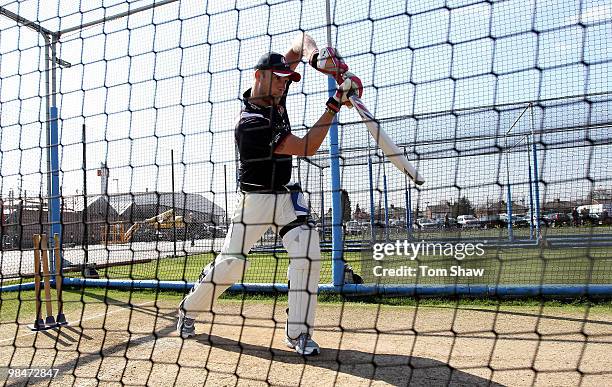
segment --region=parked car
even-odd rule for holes
[[[462,228],[478,228],[480,227],[480,223],[477,218],[476,218],[472,215],[459,215],[457,218],[457,222],[460,226]]]
[[[539,218],[539,223],[540,227],[548,227],[550,224],[550,219],[545,215],[541,215]],[[536,222],[537,224],[537,219],[535,215],[533,217],[533,225],[535,226]]]
[[[406,223],[405,222],[405,221],[397,219],[392,219],[389,221],[389,225],[390,227],[399,228],[404,228]]]
[[[448,217],[449,218],[445,218],[437,219],[437,220],[441,227],[447,230],[451,230],[457,228],[458,224],[456,218]]]
[[[501,215],[485,215],[487,216],[483,216],[478,219],[479,222],[481,227],[485,229],[494,228],[499,228],[503,227],[507,224],[507,220],[503,221],[500,216]]]
[[[345,234],[348,235],[358,235],[362,233],[363,231],[358,221],[350,221],[345,224]]]
[[[416,224],[419,229],[424,230],[430,230],[439,228],[439,224],[436,220],[424,218],[419,218],[421,219],[417,219]]]
[[[361,221],[360,220],[359,225],[364,232],[370,230],[371,226],[369,221]]]
[[[500,213],[499,215],[498,213],[499,219],[504,225],[506,225],[508,224],[508,217],[507,213]]]
[[[208,226],[208,234],[209,234],[211,238],[222,238],[226,236],[227,230],[225,227],[219,226],[212,225]]]
[[[528,227],[530,226],[530,222],[528,217],[524,215],[513,215],[512,218],[512,223],[513,227]]]
[[[554,227],[568,226],[572,224],[572,218],[570,214],[562,213],[553,213],[549,215],[550,222],[553,228]]]

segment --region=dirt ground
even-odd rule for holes
[[[81,316],[68,316],[72,324],[60,329],[33,334],[26,326],[13,323],[0,325],[0,366],[59,368],[59,375],[53,379],[30,379],[29,383],[58,386],[73,385],[84,386],[111,385],[201,386],[312,385],[323,386],[408,385],[412,386],[463,385],[500,385],[603,386],[612,380],[612,317],[609,313],[589,314],[552,308],[521,308],[508,312],[447,307],[398,307],[354,304],[321,304],[317,314],[318,329],[314,336],[322,348],[322,355],[304,360],[282,343],[285,305],[252,301],[242,302],[225,300],[217,306],[213,325],[208,315],[198,322],[196,338],[183,340],[175,334],[176,305],[167,301],[150,302],[133,305],[85,306]],[[25,379],[8,379],[6,385],[26,385]]]

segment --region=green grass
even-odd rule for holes
[[[469,258],[459,261],[446,257],[433,256],[419,258],[419,264],[437,267],[459,264],[467,268],[485,268],[487,274],[481,278],[419,278],[417,283],[430,284],[473,283],[504,284],[538,284],[542,283],[595,284],[612,284],[612,254],[609,248],[500,248],[492,246],[485,249],[486,255],[477,259]],[[404,307],[489,308],[528,308],[551,307],[566,311],[584,311],[586,307],[592,312],[612,313],[612,303],[611,299],[594,301],[585,299],[563,300],[518,299],[514,300],[434,298],[418,299],[407,297],[346,297],[329,294],[322,294],[319,301],[332,304],[345,303],[366,308],[381,305]],[[121,279],[154,279],[176,281],[196,281],[202,268],[215,257],[212,253],[176,258],[166,258],[142,264],[112,267],[98,270],[102,278]],[[84,289],[75,288],[64,291],[65,313],[73,315],[85,306],[132,303],[136,304],[154,300],[167,301],[171,304],[177,304],[184,294],[174,291],[136,290],[132,291],[90,288]],[[286,282],[286,271],[289,260],[287,254],[268,254],[256,253],[249,256],[251,266],[246,275],[245,282],[256,283]],[[0,292],[0,322],[17,321],[31,324],[34,314],[34,291]],[[224,302],[286,302],[286,295],[238,294],[224,294]],[[372,260],[371,254],[347,252],[344,257],[361,275]],[[323,253],[323,262],[321,283],[331,283],[331,253]],[[414,284],[418,279],[395,277],[382,282],[392,284]],[[79,277],[81,273],[68,273],[68,276]],[[31,282],[30,278],[22,282]]]
[[[612,255],[608,248],[574,249],[565,249],[485,248],[485,255],[477,258],[466,258],[461,261],[446,257],[434,256],[423,257],[412,264],[426,265],[434,268],[447,267],[451,265],[460,265],[465,268],[485,268],[484,277],[431,277],[427,278],[389,277],[381,283],[396,284],[407,284],[416,283],[433,284],[473,283],[502,284],[541,284],[554,283],[577,284],[612,284]],[[202,268],[214,258],[210,253],[186,257],[162,259],[143,264],[107,268],[100,271],[101,276],[114,279],[154,279],[176,281],[184,280],[193,281],[197,279]],[[251,254],[249,258],[251,265],[245,276],[245,283],[263,283],[286,282],[286,272],[289,260],[287,254]],[[357,273],[366,274],[366,266],[373,261],[370,255],[352,252],[345,254],[345,260],[351,264]],[[331,283],[331,253],[324,253],[321,279],[320,283]],[[411,264],[404,259],[393,264]]]
[[[165,258],[147,263],[130,266],[120,266],[103,269],[99,271],[100,276],[116,279],[129,278],[138,280],[145,279],[156,279],[174,281],[195,281],[199,276],[203,268],[215,257],[211,254],[203,254],[185,257],[173,258]],[[289,261],[287,254],[249,254],[250,267],[245,276],[244,282],[268,283],[277,282],[286,282],[286,274]],[[321,283],[331,283],[331,256],[323,253],[324,257],[322,268]]]
[[[425,265],[435,268],[447,268],[451,265],[460,265],[465,268],[485,268],[485,275],[481,277],[387,277],[380,283],[395,284],[410,284],[414,283],[431,284],[468,284],[472,283],[487,284],[550,284],[554,283],[575,284],[612,284],[612,254],[609,248],[502,248],[492,246],[485,249],[486,254],[481,257],[469,258],[459,261],[448,257],[432,256],[420,258],[416,261],[387,259],[386,267],[399,266],[403,264],[412,265]],[[99,270],[101,278],[146,280],[153,279],[172,281],[196,281],[203,267],[213,259],[213,255],[209,253],[184,257],[159,259],[147,263],[112,267]],[[246,274],[245,283],[285,283],[287,266],[289,261],[287,254],[266,254],[256,253],[249,256],[251,265]],[[373,261],[370,255],[347,251],[345,258],[357,272],[367,277],[371,270]],[[320,283],[331,283],[331,253],[323,253],[323,260]],[[20,280],[4,281],[3,285],[18,283]],[[67,276],[80,277],[80,273],[67,273]],[[370,275],[370,283],[376,279]]]
[[[318,297],[321,304],[336,305],[344,304],[345,307],[356,308],[370,308],[382,305],[394,307],[420,308],[431,307],[468,309],[472,308],[514,311],[539,309],[543,307],[554,308],[559,312],[584,314],[587,309],[591,315],[595,313],[612,314],[612,300],[591,301],[583,299],[569,300],[543,300],[529,299],[511,300],[430,298],[418,299],[407,297],[354,297],[348,298],[331,294],[323,294]],[[97,312],[90,312],[82,308],[104,308],[108,305],[125,306],[129,304],[134,305],[157,300],[157,306],[171,309],[180,302],[183,296],[181,292],[171,291],[139,290],[129,291],[94,288],[70,288],[63,291],[64,311],[70,322],[83,312],[86,316]],[[34,291],[0,293],[0,324],[17,321],[21,323],[32,323],[35,313]],[[279,303],[284,304],[288,301],[286,294],[273,295],[225,293],[220,302],[231,303]],[[53,304],[55,314],[57,305]]]
[[[607,248],[587,249],[582,248],[572,249],[561,249],[487,248],[484,255],[480,257],[467,257],[462,260],[457,260],[451,257],[441,256],[428,256],[420,257],[415,261],[411,261],[405,257],[395,258],[386,258],[384,266],[394,268],[404,265],[413,267],[420,266],[427,266],[434,269],[447,269],[453,266],[460,266],[466,269],[484,269],[484,275],[471,277],[438,276],[432,277],[387,277],[380,282],[389,284],[412,283],[435,284],[529,284],[612,284],[612,256]],[[369,272],[374,262],[365,260],[369,270],[364,267],[363,272]]]

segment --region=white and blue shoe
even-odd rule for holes
[[[177,331],[180,336],[184,339],[195,336],[196,335],[195,328],[195,319],[188,318],[185,314],[182,309],[179,309],[178,315],[177,326]]]
[[[318,344],[312,339],[308,333],[302,333],[297,339],[293,339],[287,336],[285,338],[285,342],[288,347],[295,350],[298,354],[305,356],[314,356],[320,354],[320,348]]]

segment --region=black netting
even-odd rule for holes
[[[27,1],[0,4],[0,380],[14,383],[165,385],[347,385],[351,384],[438,385],[605,385],[610,376],[612,265],[612,200],[610,140],[612,93],[612,5],[605,1],[232,1]],[[390,162],[354,109],[342,108],[337,117],[338,167],[329,135],[313,156],[293,158],[292,180],[300,183],[312,221],[287,232],[289,193],[245,194],[238,181],[239,154],[236,132],[243,92],[255,84],[254,67],[261,55],[271,50],[286,54],[294,38],[305,32],[322,48],[333,45],[363,84],[362,100],[377,122],[426,181],[418,186]],[[285,104],[293,134],[303,138],[325,114],[329,79],[310,66],[306,57],[296,66],[302,82],[291,84]],[[303,359],[285,344],[285,323],[307,335],[313,308],[317,307],[313,338],[321,346],[317,360]],[[234,285],[217,302],[215,291]],[[300,349],[299,340],[290,336],[289,345]],[[232,251],[241,237],[244,251]],[[262,213],[252,220],[249,210]]]

